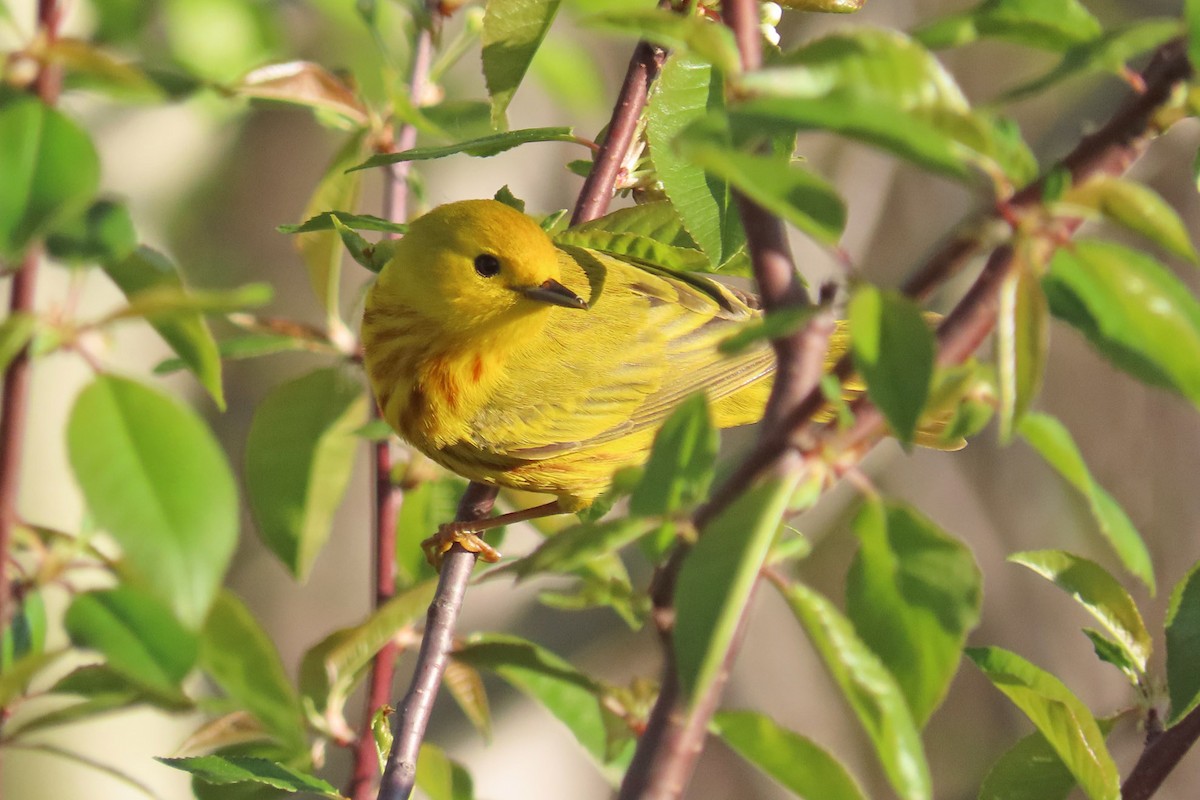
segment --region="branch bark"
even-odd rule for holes
[[[856,405],[856,424],[843,435],[830,426],[816,429],[811,420],[824,402],[817,388],[811,390],[783,413],[781,424],[768,425],[755,450],[693,518],[699,532],[760,477],[773,470],[804,467],[826,448],[858,461],[886,432],[882,416],[865,398]],[[725,670],[706,696],[695,700],[691,714],[683,715],[673,663],[668,659],[662,688],[622,788],[620,800],[673,800],[680,797],[694,769],[709,717],[717,705],[729,667],[739,646],[739,636],[725,657]],[[1160,131],[1153,120],[1181,82],[1191,74],[1183,41],[1173,41],[1159,50],[1144,74],[1146,89],[1126,103],[1105,126],[1085,138],[1060,164],[1077,183],[1097,174],[1119,175],[1126,171]],[[1014,264],[1012,246],[1004,244],[994,250],[971,288],[938,328],[938,364],[960,363],[974,353],[992,331],[998,316],[998,290]],[[1003,207],[964,229],[978,235],[955,235],[903,287],[910,296],[925,297],[963,267],[984,248],[982,233],[988,224],[1036,207],[1042,200],[1044,179],[1023,188]],[[1171,731],[1179,731],[1165,744],[1166,733],[1147,748],[1126,785],[1125,800],[1145,800],[1200,736],[1200,711],[1195,711]],[[670,596],[688,548],[679,546],[655,577],[651,594],[667,657],[671,659],[670,626],[674,616]],[[757,20],[751,14],[753,3],[729,1],[727,14],[740,45],[752,39],[741,27]],[[1075,232],[1082,220],[1066,220],[1060,232],[1066,237]],[[753,215],[746,222],[748,243],[754,251]],[[845,359],[838,371],[846,372],[851,364]],[[768,280],[780,275],[768,266]],[[760,276],[760,263],[755,259],[756,278]],[[767,285],[760,283],[766,300]]]

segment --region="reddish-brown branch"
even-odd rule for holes
[[[576,225],[602,216],[608,209],[620,168],[636,133],[640,114],[646,103],[650,87],[657,76],[666,55],[666,50],[644,41],[635,48],[611,118],[603,146],[596,158],[582,188],[571,219],[571,225]]]
[[[1148,743],[1138,761],[1122,785],[1121,800],[1149,800],[1200,737],[1200,707],[1193,710],[1173,726],[1160,733]]]

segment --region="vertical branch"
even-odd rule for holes
[[[394,596],[396,579],[396,520],[403,493],[392,481],[393,462],[389,440],[385,439],[373,445],[373,551],[374,563],[373,608],[379,608]],[[353,772],[345,794],[353,800],[368,800],[372,793],[374,779],[378,771],[378,760],[371,722],[376,712],[390,700],[399,647],[395,641],[387,641],[372,660],[362,726],[355,747]],[[408,96],[416,107],[425,93],[433,55],[434,26],[438,18],[438,2],[428,2],[425,9],[429,17],[419,23],[413,47]],[[402,162],[388,166],[384,172],[382,207],[384,219],[404,221],[408,215],[408,178],[412,162]],[[403,124],[392,140],[380,146],[401,151],[415,147],[417,132],[412,124]],[[372,417],[380,418],[379,408],[372,404]]]
[[[4,373],[2,409],[0,409],[0,630],[6,628],[12,615],[10,582],[8,569],[13,529],[17,520],[17,507],[22,446],[27,414],[31,361],[29,348],[26,344],[11,361]],[[31,313],[34,309],[38,270],[41,258],[41,245],[34,244],[29,247],[13,277],[9,302],[9,315]],[[44,104],[52,106],[57,102],[61,85],[61,69],[55,65],[43,64],[34,83],[35,92]],[[56,0],[39,0],[37,10],[37,25],[50,44],[57,38],[60,13]]]

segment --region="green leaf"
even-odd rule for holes
[[[633,517],[622,517],[604,522],[588,522],[570,527],[547,538],[534,552],[505,568],[512,570],[521,578],[545,572],[570,573],[604,554],[614,552],[648,533],[652,525],[649,521]]]
[[[744,238],[728,186],[721,180],[707,176],[701,167],[685,159],[675,151],[674,139],[690,124],[724,107],[722,82],[709,64],[681,53],[668,58],[654,86],[646,111],[646,134],[657,175],[689,234],[714,266],[723,263],[743,244]]]
[[[1084,495],[1101,532],[1109,542],[1125,567],[1148,587],[1153,595],[1155,591],[1155,578],[1149,553],[1140,535],[1119,505],[1094,479],[1070,434],[1059,420],[1044,414],[1030,412],[1021,422],[1018,432],[1065,480]]]
[[[320,369],[277,387],[258,405],[245,444],[245,482],[248,500],[262,540],[301,582],[306,579],[316,558],[331,532],[333,517],[345,493],[360,440],[353,433],[368,420],[367,396],[359,380],[341,368]]]
[[[218,595],[201,634],[199,664],[237,707],[249,711],[262,725],[265,731],[281,744],[291,756],[306,756],[307,744],[303,713],[298,697],[289,680],[275,645],[242,602],[228,590]]]
[[[835,244],[840,237],[846,224],[846,207],[834,188],[816,175],[791,163],[789,157],[755,155],[717,146],[689,143],[686,134],[680,140],[680,149],[684,156],[705,169],[707,173],[727,182],[767,210],[779,216],[823,244]]]
[[[595,229],[585,231],[574,227],[555,236],[556,243],[562,246],[582,247],[678,271],[707,271],[710,267],[709,259],[701,251],[693,248],[672,246],[648,237],[626,232],[618,233]]]
[[[357,230],[370,230],[404,235],[408,228],[407,224],[387,220],[371,215],[352,214],[342,211],[326,211],[311,217],[301,224],[278,225],[276,231],[291,234],[335,230],[334,218],[349,228]]]
[[[143,385],[121,378],[103,375],[85,388],[76,401],[66,428],[69,460],[90,512],[99,527],[108,531],[121,546],[128,569],[134,578],[168,604],[185,626],[199,628],[216,594],[236,544],[238,528],[237,494],[233,478],[219,445],[195,413]]]
[[[930,23],[914,33],[914,37],[928,47],[939,48],[960,46],[982,38],[996,38],[1030,47],[1061,52],[1071,47],[1097,38],[1103,32],[1099,21],[1077,0],[986,0],[968,12],[953,14]]]
[[[103,198],[93,203],[82,213],[67,219],[53,229],[46,238],[46,248],[48,253],[57,259],[73,263],[92,262],[108,263],[121,261],[129,257],[137,247],[137,235],[128,209],[123,203]]]
[[[1061,681],[1013,653],[996,647],[967,648],[966,653],[998,688],[1030,719],[1045,738],[1091,800],[1116,800],[1120,795],[1119,775],[1106,746],[1104,735],[1090,711]]]
[[[1041,732],[1034,732],[1020,740],[994,763],[985,778],[981,787],[978,800],[1066,800],[1077,784],[1077,780]],[[1106,738],[1114,725],[1115,719],[1105,718],[1096,721]]]
[[[906,699],[915,724],[923,726],[945,696],[957,668],[966,634],[978,624],[982,594],[982,576],[969,550],[911,507],[870,501],[864,505],[853,524],[861,545],[847,576],[847,613],[859,636],[890,669]]]
[[[120,58],[88,41],[69,37],[60,37],[45,45],[39,54],[47,63],[61,65],[65,71],[64,88],[106,92],[119,99],[150,101],[161,101],[165,99],[165,92],[143,69]]]
[[[1031,264],[1023,261],[1004,281],[1000,290],[996,351],[1000,414],[1000,436],[1002,443],[1010,440],[1015,425],[1023,418],[1041,387],[1049,345],[1049,311],[1045,294]]]
[[[338,355],[339,351],[319,330],[295,329],[295,336],[269,333],[254,333],[242,335],[237,335],[218,341],[218,350],[223,361],[247,359],[287,352],[312,352],[327,355]],[[170,374],[186,367],[180,358],[168,358],[156,365],[153,371],[158,375]]]
[[[489,670],[541,704],[571,731],[574,736],[610,779],[619,778],[632,752],[631,740],[615,754],[610,751],[608,718],[613,715],[602,705],[599,688],[593,681],[555,654],[533,643],[516,637],[496,634],[479,634],[471,637],[465,645],[454,652],[454,658],[476,668]]]
[[[746,711],[717,712],[713,721],[716,732],[724,741],[744,758],[798,797],[808,800],[866,800],[865,795],[845,767],[826,751],[808,738],[781,727],[767,715]]]
[[[14,699],[20,697],[26,690],[30,682],[46,667],[68,652],[65,648],[60,650],[36,653],[31,653],[17,660],[0,672],[0,707],[8,707]]]
[[[0,672],[10,669],[16,662],[28,655],[40,653],[44,650],[47,620],[43,594],[39,589],[22,587],[19,592],[14,592],[13,599],[15,607],[11,611],[11,617],[0,638]]]
[[[720,341],[718,345],[719,352],[725,355],[734,355],[744,352],[753,345],[772,339],[781,338],[795,333],[805,326],[822,308],[818,304],[801,308],[788,308],[768,313],[761,317],[742,326],[739,331]]]
[[[405,491],[397,519],[396,555],[399,587],[407,587],[419,581],[437,577],[436,572],[428,562],[420,545],[422,541],[434,534],[440,525],[453,520],[459,500],[467,485],[466,481],[456,476],[446,476],[424,481]]]
[[[1094,652],[1099,660],[1117,667],[1127,678],[1135,688],[1139,686],[1144,677],[1143,670],[1135,663],[1131,659],[1125,648],[1112,639],[1100,632],[1090,628],[1082,628],[1083,632],[1092,644]]]
[[[460,764],[450,759],[442,749],[426,742],[421,745],[416,767],[416,786],[431,800],[473,800],[474,795],[473,781],[468,771]]]
[[[217,344],[201,313],[197,310],[187,313],[179,313],[163,318],[148,318],[147,322],[152,326],[193,373],[223,411],[225,404],[221,376],[221,365]],[[121,261],[104,263],[104,270],[132,304],[144,293],[159,290],[171,290],[178,293],[185,291],[183,281],[174,264],[161,254],[149,248],[141,247]]]
[[[343,735],[352,730],[342,715],[345,702],[365,672],[375,654],[405,626],[424,615],[435,591],[437,581],[429,580],[408,588],[374,611],[360,624],[333,632],[304,654],[300,668],[300,685],[302,700],[311,722],[324,731]]]
[[[697,14],[681,14],[665,9],[647,9],[592,16],[584,19],[583,23],[590,28],[610,31],[653,42],[691,59],[698,59],[728,75],[735,75],[741,71],[741,61],[736,40],[727,26]]]
[[[1111,221],[1145,237],[1169,252],[1196,263],[1198,258],[1186,227],[1176,211],[1156,192],[1143,184],[1112,176],[1099,176],[1069,190],[1061,199],[1067,206],[1080,206],[1098,212]]]
[[[133,296],[126,307],[115,310],[101,320],[102,325],[122,320],[143,318],[152,323],[174,320],[178,318],[190,319],[194,313],[232,313],[267,304],[272,299],[273,289],[270,284],[259,282],[245,285],[234,289],[209,291],[184,289],[180,287],[164,286],[147,288]]]
[[[0,138],[5,144],[0,150],[0,173],[4,178],[0,185],[0,259],[16,261],[29,243],[56,221],[84,207],[99,183],[99,162],[95,148],[86,132],[68,117],[29,94],[8,93],[0,98]]]
[[[340,324],[339,292],[343,252],[341,236],[333,230],[306,232],[296,238],[295,244],[305,263],[314,293],[325,314],[327,323]],[[304,217],[310,219],[326,208],[352,208],[357,205],[361,184],[361,174],[345,171],[362,159],[365,135],[355,133],[344,143],[325,172],[305,207]]]
[[[250,757],[209,755],[198,757],[176,758],[155,758],[159,762],[171,767],[188,772],[205,782],[218,785],[249,783],[264,785],[290,793],[302,792],[315,794],[335,800],[341,800],[342,796],[328,783],[312,775],[288,766],[265,759]]]
[[[26,312],[10,313],[7,318],[0,322],[0,371],[4,371],[15,357],[27,346],[34,336],[37,326],[37,320],[33,315]]]
[[[890,783],[902,800],[918,800],[932,797],[930,779],[918,728],[911,716],[904,695],[891,674],[871,649],[858,638],[851,623],[824,597],[805,586],[797,584],[785,588],[784,595],[793,612],[800,620],[829,671],[858,717],[873,745]]]
[[[1181,281],[1155,260],[1145,254],[1110,243],[1089,240],[1076,242],[1074,248],[1057,250],[1044,282],[1052,313],[1083,332],[1093,346],[1117,365],[1146,383],[1171,389],[1200,407],[1200,304]]]
[[[869,399],[881,410],[897,438],[906,443],[911,441],[931,388],[935,347],[933,334],[919,308],[910,300],[892,290],[882,291],[870,285],[863,285],[856,290],[848,306],[851,347],[856,368],[866,381]]]
[[[555,141],[566,142],[578,142],[569,127],[546,127],[517,130],[490,135],[445,146],[416,148],[398,153],[378,154],[351,169],[358,170],[409,161],[436,159],[460,153],[476,157],[490,157],[526,143]]]
[[[506,128],[506,110],[557,14],[560,0],[490,0],[486,3],[481,37],[482,49],[482,66],[488,93],[491,99],[491,119],[493,128]]]
[[[1200,63],[1200,2],[1196,0],[1184,0],[1184,16],[1187,27],[1188,57],[1190,63],[1195,64]]]
[[[1170,724],[1176,723],[1200,703],[1200,564],[1192,567],[1172,591],[1165,624],[1167,684],[1171,705]]]
[[[1152,646],[1151,637],[1132,598],[1116,580],[1098,564],[1064,551],[1045,550],[1014,553],[1009,560],[1027,567],[1051,581],[1076,599],[1112,636],[1125,655],[1136,667],[1140,674],[1144,674]]]
[[[679,404],[657,433],[641,479],[633,491],[630,500],[631,514],[643,516],[666,515],[688,507],[705,497],[713,476],[713,469],[719,445],[719,436],[713,426],[706,397],[702,393],[693,395]]]
[[[686,559],[678,577],[676,590],[675,657],[680,681],[691,705],[704,695],[718,676],[758,577],[775,537],[796,481],[794,477],[768,479],[743,494],[706,527]]]
[[[180,695],[182,681],[197,660],[197,637],[182,627],[167,608],[145,591],[129,586],[120,586],[114,589],[87,593],[75,597],[64,618],[64,624],[73,644],[78,647],[96,650],[104,656],[109,667],[135,683],[166,695]]]
[[[1068,78],[1096,72],[1107,72],[1120,75],[1129,60],[1156,48],[1182,33],[1180,20],[1167,18],[1153,18],[1141,20],[1126,27],[1107,30],[1095,37],[1074,45],[1065,51],[1059,63],[1043,75],[1020,85],[1006,92],[1003,99],[1009,102],[1038,93]]]

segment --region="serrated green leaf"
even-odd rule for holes
[[[1148,255],[1111,243],[1088,240],[1077,242],[1072,249],[1059,248],[1051,262],[1050,271],[1043,280],[1052,313],[1080,330],[1097,350],[1142,381],[1174,390],[1200,408],[1200,303],[1172,273]]]
[[[465,645],[454,652],[453,657],[476,668],[489,670],[540,703],[572,732],[574,736],[610,779],[619,779],[632,753],[633,743],[631,737],[615,756],[610,751],[606,718],[612,714],[602,705],[599,688],[593,681],[555,654],[533,643],[511,636],[496,634],[480,634],[471,637]]]
[[[400,593],[374,611],[360,624],[333,632],[306,652],[301,661],[299,682],[302,700],[313,724],[323,730],[343,733],[351,729],[343,717],[343,706],[375,655],[401,628],[419,618],[425,613],[436,588],[436,580],[429,580],[415,585]]]
[[[488,92],[491,99],[491,119],[493,128],[505,128],[505,111],[520,84],[558,11],[560,0],[490,0],[486,3],[481,36],[483,71]]]
[[[305,264],[313,291],[328,323],[333,323],[340,320],[339,292],[343,251],[341,237],[333,230],[306,232],[293,241]],[[365,134],[356,133],[345,142],[335,156],[305,206],[304,217],[310,219],[325,209],[353,208],[357,205],[361,186],[361,176],[356,172],[346,172],[348,168],[361,160],[364,149]]]
[[[1083,632],[1092,644],[1097,658],[1118,668],[1127,678],[1135,688],[1139,686],[1144,676],[1142,670],[1131,659],[1125,648],[1112,639],[1100,632],[1089,628],[1084,628]]]
[[[797,584],[784,589],[784,597],[805,628],[817,651],[868,735],[891,785],[902,800],[928,800],[932,795],[928,766],[917,727],[911,716],[903,694],[891,674],[874,653],[857,636],[851,623],[824,597],[805,586]]]
[[[276,647],[243,603],[231,592],[223,591],[217,598],[203,628],[200,640],[199,664],[238,708],[250,712],[270,735],[292,756],[303,757],[306,753],[307,745],[303,714],[299,700],[285,670]]]
[[[1011,102],[1041,92],[1066,79],[1080,75],[1098,72],[1121,73],[1128,61],[1163,44],[1182,33],[1180,21],[1175,19],[1153,18],[1141,20],[1127,26],[1108,30],[1093,38],[1069,47],[1058,64],[1043,75],[1005,92],[1003,100]]]
[[[216,594],[236,544],[238,528],[237,494],[231,471],[214,437],[194,413],[143,385],[122,378],[102,376],[86,387],[75,402],[66,428],[70,464],[94,520],[120,543],[130,575],[168,604],[185,626],[199,628]]]
[[[1065,480],[1084,495],[1101,532],[1109,542],[1125,567],[1154,593],[1155,581],[1152,563],[1147,549],[1140,535],[1119,505],[1094,479],[1070,434],[1059,420],[1044,414],[1030,412],[1021,422],[1018,432]]]
[[[1166,665],[1168,692],[1171,702],[1170,724],[1176,723],[1200,703],[1200,564],[1192,567],[1173,589],[1168,608],[1165,625],[1166,651]]]
[[[856,368],[866,381],[868,397],[883,413],[895,435],[903,442],[911,442],[931,388],[935,347],[933,334],[919,308],[911,301],[894,291],[882,291],[870,285],[862,285],[854,294],[848,306],[851,347]]]
[[[353,432],[367,421],[368,410],[366,393],[358,378],[337,367],[315,371],[277,387],[259,404],[250,427],[245,446],[245,480],[247,495],[259,532],[264,542],[298,579],[304,581],[331,531],[333,516],[345,493],[359,442]]]
[[[1156,192],[1143,184],[1112,176],[1099,176],[1071,189],[1062,198],[1062,202],[1070,206],[1080,206],[1098,212],[1111,221],[1145,237],[1169,252],[1197,263],[1197,254],[1186,227],[1175,210]]]
[[[861,638],[890,670],[904,694],[915,723],[922,727],[943,699],[958,667],[961,649],[967,635],[978,623],[982,594],[982,576],[968,548],[958,542],[912,508],[904,505],[872,502],[865,504],[853,523],[861,544],[847,577],[847,614]]]
[[[182,681],[196,661],[198,644],[196,636],[182,627],[167,608],[149,593],[130,586],[120,586],[114,589],[86,593],[75,597],[64,618],[64,624],[74,646],[98,651],[104,656],[109,667],[137,684],[167,695],[180,695]]]
[[[667,60],[656,82],[646,109],[646,134],[657,175],[689,234],[714,266],[722,263],[743,244],[744,238],[728,186],[724,181],[706,175],[703,169],[680,156],[675,150],[675,138],[692,123],[724,107],[722,82],[711,66],[704,61],[677,53]]]
[[[1034,732],[1020,740],[994,763],[985,778],[977,800],[1066,800],[1077,784],[1077,780],[1041,732]],[[1107,737],[1114,725],[1115,719],[1106,718],[1097,720],[1101,733]]]
[[[359,170],[408,161],[435,159],[461,153],[476,157],[490,157],[526,143],[558,141],[563,142],[577,142],[571,128],[561,127],[546,127],[517,130],[485,136],[445,146],[416,148],[398,153],[378,154],[350,169]]]
[[[1031,264],[1022,262],[1005,278],[1000,290],[996,353],[1000,414],[1000,438],[1003,443],[1010,439],[1014,428],[1026,413],[1041,387],[1049,345],[1049,308],[1042,286]]]
[[[319,778],[283,764],[260,758],[233,756],[208,755],[210,756],[178,758],[156,758],[160,763],[192,774],[201,780],[210,784],[223,785],[246,783],[260,784],[291,793],[303,792],[312,793],[335,800],[343,799],[334,787]]]
[[[623,258],[646,262],[669,269],[684,271],[704,271],[710,268],[709,259],[698,249],[672,246],[648,237],[626,232],[616,233],[597,229],[584,231],[576,228],[566,230],[555,237],[556,243],[563,246],[581,247],[606,253]]]
[[[735,75],[741,71],[741,61],[736,41],[728,27],[697,14],[681,14],[665,9],[648,9],[592,16],[582,20],[586,26],[619,33],[656,43],[687,57],[698,59],[728,75]]]
[[[86,132],[67,116],[27,93],[8,93],[0,99],[0,140],[6,144],[0,151],[0,174],[5,176],[0,185],[0,258],[16,261],[27,245],[54,222],[84,207],[97,187],[99,176],[99,162],[95,148]]]
[[[995,38],[1035,48],[1061,52],[1071,47],[1097,38],[1103,32],[1099,21],[1077,0],[986,0],[972,10],[942,18],[920,28],[912,35],[927,47],[938,48],[962,46],[981,38]]]
[[[630,512],[642,516],[667,515],[688,507],[704,497],[713,477],[713,469],[719,445],[719,437],[713,425],[706,396],[697,393],[680,403],[664,423],[656,436],[641,479],[633,490],[630,499]]]
[[[788,157],[754,155],[716,146],[689,143],[686,133],[679,140],[682,154],[709,173],[727,182],[767,210],[779,216],[820,243],[830,245],[838,241],[846,224],[846,207],[834,188],[818,176],[790,162]]]
[[[218,346],[200,311],[173,315],[169,318],[148,318],[147,322],[152,326],[193,373],[223,411],[225,406]],[[121,261],[104,263],[104,270],[132,304],[138,296],[154,290],[184,292],[183,281],[174,264],[161,254],[149,248],[142,247]]]
[[[995,647],[967,648],[966,653],[984,673],[1035,725],[1091,800],[1117,800],[1120,793],[1120,777],[1105,744],[1104,735],[1091,712],[1060,680],[1011,652]]]
[[[342,211],[326,211],[311,217],[301,224],[280,225],[275,229],[282,233],[291,234],[335,230],[334,218],[347,227],[357,230],[370,230],[404,235],[408,228],[407,224],[386,220],[373,215],[353,214]]]
[[[1059,550],[1024,551],[1009,556],[1010,561],[1025,566],[1054,583],[1076,599],[1110,633],[1129,661],[1135,665],[1139,673],[1144,673],[1152,648],[1151,637],[1131,596],[1111,575],[1095,562]]]
[[[865,800],[865,795],[844,766],[825,750],[808,738],[781,727],[767,715],[746,711],[717,712],[712,722],[717,734],[740,755],[802,800]]]

